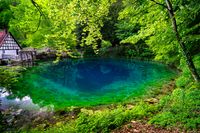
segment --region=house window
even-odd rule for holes
[[[5,50],[3,50],[3,54],[5,54]]]
[[[16,53],[18,56],[19,51],[17,48]]]

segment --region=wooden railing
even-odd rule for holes
[[[32,61],[36,59],[36,51],[20,51],[19,53],[19,57],[21,61]]]

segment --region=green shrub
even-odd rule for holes
[[[154,113],[157,109],[156,106],[150,105],[146,103],[142,102],[141,102],[135,106],[130,112],[131,113],[131,117],[135,119],[141,119],[147,117],[149,117],[153,115],[153,111]]]
[[[162,114],[158,114],[152,118],[149,122],[150,124],[154,124],[165,127],[166,126],[170,126],[174,125],[175,121],[174,116],[171,112],[165,111],[165,112],[160,113]]]
[[[193,79],[189,70],[186,64],[185,59],[182,58],[180,61],[180,65],[179,67],[182,71],[182,73],[180,77],[176,80],[176,85],[179,87],[186,87],[192,83],[193,81]],[[194,62],[194,64],[197,69],[198,73],[200,73],[200,54],[198,55],[196,55],[193,60]]]
[[[108,110],[93,112],[93,110],[91,114],[91,112],[83,112],[78,116],[80,117],[76,120],[76,124],[75,128],[80,132],[108,132],[109,130],[117,128],[119,126],[125,122],[127,117],[125,113],[124,113],[125,111],[123,107],[120,107],[114,110]]]
[[[199,85],[193,85],[192,87],[186,90],[180,89],[175,89],[172,94],[161,99],[159,104],[164,106],[163,107],[162,112],[156,115],[150,119],[149,123],[158,125],[163,126],[169,127],[174,126],[178,127],[177,126],[192,130],[193,129],[198,129],[200,121],[199,122],[200,116],[199,112],[200,102],[200,88],[197,86]],[[168,102],[165,101],[168,100]]]
[[[158,106],[161,110],[161,112],[150,119],[149,123],[155,124],[157,125],[169,127],[174,126],[192,130],[200,128],[199,126],[200,120],[199,108],[200,106],[200,84],[198,83],[194,83],[193,79],[187,66],[185,63],[184,59],[182,59],[180,64],[180,68],[183,71],[180,77],[176,80],[176,85],[179,87],[173,91],[171,95],[166,96],[161,99],[158,105]],[[200,70],[200,55],[196,55],[193,61],[198,71],[199,74]]]
[[[107,48],[112,46],[111,42],[110,41],[102,40],[101,45],[102,48]]]
[[[17,82],[17,78],[20,74],[19,71],[23,68],[19,67],[12,67],[8,68],[10,67],[4,68],[6,67],[1,67],[0,70],[0,80],[1,78],[0,82],[0,86],[7,87],[5,88],[10,88],[11,86],[12,85],[16,83]]]
[[[133,119],[140,119],[151,116],[156,110],[157,109],[155,106],[142,102],[140,102],[131,109],[127,109],[121,106],[116,109],[112,110],[107,110],[92,112],[94,111],[85,111],[80,114],[78,118],[75,122],[76,123],[75,130],[76,128],[78,132],[108,132],[111,130],[121,126],[123,124]]]
[[[155,106],[149,105],[143,102],[141,102],[139,103],[131,109],[128,109],[124,107],[120,106],[115,109],[111,110],[112,109],[106,109],[101,111],[97,111],[82,109],[81,112],[76,120],[72,121],[70,121],[65,124],[58,125],[51,128],[44,132],[51,132],[55,131],[60,132],[68,132],[72,133],[75,132],[79,133],[79,132],[83,133],[94,132],[109,132],[114,129],[119,127],[125,123],[133,119],[141,119],[153,114],[153,113],[156,109]]]

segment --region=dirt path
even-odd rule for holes
[[[187,131],[180,129],[176,128],[170,129],[165,129],[160,127],[156,127],[153,125],[148,124],[144,122],[138,121],[132,121],[124,125],[120,128],[113,130],[112,133],[200,133],[200,130],[196,131]],[[175,83],[176,82],[172,81],[170,83],[163,85],[163,86],[159,93],[154,95],[156,97],[150,98],[149,96],[149,99],[145,99],[144,101],[150,103],[148,104],[153,104],[157,103],[159,99],[159,95],[163,95],[173,91],[173,90],[175,87]]]
[[[146,124],[141,122],[133,121],[131,121],[131,122],[127,124],[120,128],[113,131],[111,132],[114,133],[186,133],[185,131],[181,131],[178,129],[169,130],[153,126],[153,125]],[[196,132],[189,132],[192,133],[198,133]]]

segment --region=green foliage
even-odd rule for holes
[[[8,24],[12,16],[12,11],[10,10],[10,6],[12,3],[13,5],[15,0],[0,0],[0,29],[7,28],[8,26]]]
[[[0,112],[0,132],[3,132],[5,127],[4,124],[3,115],[1,109]],[[1,99],[0,101],[0,106],[1,104]]]
[[[181,59],[180,63],[181,62],[179,67],[182,71],[182,72],[179,78],[177,79],[176,84],[178,87],[185,87],[189,85],[190,87],[190,83],[194,82],[192,81],[193,79],[187,66],[184,60],[185,59]],[[200,56],[199,54],[195,56],[193,60],[196,68],[197,68],[199,74],[200,72]]]
[[[109,7],[109,11],[108,15],[103,21],[104,24],[102,28],[101,29],[102,38],[103,40],[107,40],[111,42],[113,46],[117,46],[115,45],[119,44],[120,39],[116,36],[116,32],[118,29],[117,25],[116,24],[118,23],[118,19],[119,13],[123,8],[122,0],[116,0],[116,2],[115,2]]]
[[[63,125],[58,125],[45,131],[46,132],[58,131],[59,132],[66,132],[68,131],[73,133],[74,132],[78,133],[79,132],[87,133],[88,132],[108,132],[112,129],[114,129],[118,127],[127,121],[128,115],[131,115],[125,111],[125,108],[121,107],[116,108],[118,109],[111,110],[105,109],[107,110],[99,111],[95,111],[83,109],[82,110],[77,119],[74,121],[69,122]]]
[[[126,39],[130,36],[133,36],[131,35],[136,34],[139,29],[139,26],[136,24],[129,23],[129,21],[127,20],[119,20],[116,24],[117,28],[116,31],[116,35],[118,39],[122,40]]]
[[[171,95],[164,96],[160,101],[159,105],[157,106],[160,108],[161,112],[153,117],[150,121],[150,123],[156,124],[161,126],[165,126],[169,127],[173,126],[177,126],[181,128],[190,129],[198,129],[200,124],[200,116],[199,112],[200,100],[200,84],[198,83],[194,83],[191,76],[189,71],[184,61],[185,60],[181,60],[181,63],[180,67],[183,71],[179,78],[176,81],[176,83],[179,88],[175,89]],[[200,56],[198,55],[194,57],[194,62],[199,72],[200,72]]]
[[[125,46],[124,48],[124,52],[123,50],[124,55],[128,58],[137,58],[139,57],[144,59],[148,58],[149,59],[153,59],[154,56],[152,52],[149,48],[144,42],[140,41],[140,42],[134,45],[130,46]]]
[[[55,132],[53,131],[62,132],[68,132],[77,133],[81,132],[85,133],[92,132],[109,132],[114,129],[133,119],[141,119],[145,118],[150,115],[152,115],[156,108],[154,106],[146,104],[147,103],[141,102],[140,102],[131,109],[127,109],[126,107],[119,106],[115,109],[108,109],[93,111],[94,110],[81,109],[81,112],[76,120],[67,121],[66,123],[57,124],[57,125],[44,131],[45,132]],[[38,130],[32,130],[32,132],[35,132],[40,129],[36,129]]]
[[[85,58],[90,57],[96,57],[97,56],[94,49],[90,46],[86,47],[84,47],[84,54],[83,55]]]
[[[132,33],[131,33],[122,40],[121,43],[130,43],[136,46],[138,42],[141,41],[145,42],[155,54],[155,58],[156,60],[160,60],[168,62],[172,62],[176,61],[178,56],[176,55],[178,54],[177,47],[177,43],[175,39],[175,37],[171,28],[171,23],[167,22],[166,20],[168,16],[167,12],[161,7],[159,5],[155,5],[155,3],[148,1],[143,1],[141,2],[137,1],[129,2],[131,1],[126,1],[125,3],[124,1],[125,8],[120,14],[119,18],[122,24],[124,23],[126,24],[128,29],[130,30],[129,26],[132,26]]]
[[[119,126],[127,120],[126,117],[127,117],[125,113],[123,112],[125,111],[124,108],[120,107],[118,109],[110,111],[110,110],[101,111],[97,112],[84,112],[80,114],[78,119],[76,121],[76,126],[75,126],[78,132],[108,132],[109,130],[117,128]]]
[[[42,12],[42,14],[38,10],[30,1],[20,0],[19,4],[15,7],[11,8],[14,13],[15,17],[11,20],[10,25],[10,30],[20,41],[22,43],[27,46],[38,47],[42,47],[46,46],[55,48],[61,52],[64,51],[68,51],[76,49],[77,42],[81,42],[80,45],[83,46],[87,46],[89,45],[93,47],[93,49],[97,49],[97,41],[101,40],[102,36],[100,31],[104,24],[103,23],[104,18],[108,15],[110,5],[116,0],[106,0],[92,1],[90,0],[86,1],[68,0],[70,1],[57,0],[45,1],[35,0]]]
[[[119,21],[117,24],[118,27],[117,32],[117,36],[121,39],[121,43],[124,44],[130,43],[128,44],[136,45],[141,40],[146,43],[153,52],[155,56],[155,60],[159,60],[164,61],[167,63],[172,63],[178,65],[182,55],[179,49],[178,43],[174,34],[169,16],[166,9],[159,5],[151,1],[146,0],[142,1],[133,1],[127,0],[123,2],[124,8],[119,14]],[[194,5],[195,1],[193,0],[189,2],[184,2],[181,0],[174,0],[173,3],[174,8],[178,25],[178,29],[181,34],[181,36],[186,44],[188,49],[192,51],[193,54],[198,53],[197,51],[199,42],[198,32],[197,27],[199,27],[199,21],[196,20],[199,15],[200,8],[196,5]],[[162,3],[164,1],[156,1]],[[190,14],[188,18],[186,14]]]
[[[107,55],[108,54],[109,56],[109,51],[108,53],[109,49],[112,49],[111,45],[112,47],[112,45],[110,41],[102,40],[101,44],[101,48],[97,50],[97,52],[98,56],[102,56],[102,57]]]
[[[10,30],[19,41],[25,46],[40,47],[48,46],[58,50],[58,52],[70,52],[79,47],[93,47],[95,55],[99,53],[98,49],[102,47],[100,46],[104,40],[111,42],[112,46],[118,46],[119,42],[123,45],[127,45],[129,46],[125,56],[130,57],[153,57],[157,60],[163,61],[167,63],[171,63],[178,65],[182,56],[177,41],[173,32],[169,16],[165,8],[151,1],[145,0],[141,1],[137,0],[133,1],[129,0],[99,0],[95,1],[89,0],[85,1],[71,0],[66,1],[60,0],[43,1],[39,0],[35,0],[41,10],[40,11],[32,4],[30,0],[20,0],[15,4],[3,1],[2,5],[6,7],[12,4],[11,9],[7,9],[0,13],[0,16],[4,16],[2,19],[4,22],[5,14],[6,11],[6,18],[12,18],[10,22],[9,21]],[[177,21],[180,34],[187,47],[193,54],[197,54],[199,50],[198,44],[200,40],[198,27],[200,26],[198,19],[200,9],[194,0],[187,2],[180,0],[173,1],[173,5]],[[10,13],[14,14],[11,17]],[[106,48],[101,50],[106,51]],[[160,0],[159,2],[164,2]]]
[[[0,86],[3,86],[9,89],[11,86],[17,82],[17,76],[18,76],[20,75],[19,70],[21,70],[21,69],[20,67],[16,67],[8,68],[3,67],[1,68],[0,69],[0,80],[1,78],[0,82]]]
[[[111,42],[104,40],[102,40],[101,44],[102,48],[107,48],[112,46]]]
[[[198,86],[194,87],[194,85],[192,88],[187,90],[177,89],[173,91],[172,95],[164,97],[165,101],[165,103],[161,112],[157,114],[149,121],[150,123],[166,127],[170,127],[175,126],[180,128],[191,129],[197,129],[199,128],[200,120],[200,116],[198,112],[200,104],[199,99],[198,101],[200,94],[199,88]],[[162,103],[159,104],[163,104],[163,100],[162,98]],[[167,102],[166,100],[167,98]]]
[[[130,111],[130,112],[132,116],[132,118],[136,119],[140,119],[141,120],[145,118],[150,117],[154,114],[157,109],[158,108],[152,105],[147,104],[147,103],[142,102],[138,104]]]

